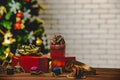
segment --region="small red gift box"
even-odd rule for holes
[[[52,58],[52,68],[59,67],[64,67],[65,66],[65,62],[69,60],[76,60],[76,58],[74,57],[63,57],[61,58]]]
[[[65,56],[65,45],[63,44],[59,45],[50,45],[50,54],[51,58],[61,58]]]
[[[20,56],[20,63],[19,61],[20,65],[21,66],[22,66],[25,71],[26,72],[30,72],[31,67],[35,66],[38,67],[39,70],[45,72],[49,72],[49,67],[48,69],[49,65],[48,58],[45,58],[33,56]],[[12,65],[13,67],[16,66],[17,61],[17,57],[15,56],[13,56],[12,61]]]

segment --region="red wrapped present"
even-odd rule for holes
[[[19,61],[20,65],[21,66],[22,66],[25,71],[26,72],[30,72],[31,67],[35,66],[38,67],[39,70],[44,72],[48,72],[49,71],[49,67],[48,69],[49,65],[48,58],[39,57],[35,56],[20,56],[19,60],[20,58],[20,63]],[[13,56],[12,61],[12,65],[13,67],[16,66],[17,61],[17,57],[15,56]]]
[[[52,68],[59,67],[64,67],[65,66],[65,62],[69,60],[76,60],[76,58],[74,57],[63,57],[61,58],[52,58]]]
[[[50,45],[50,54],[51,58],[61,58],[65,56],[65,45],[63,44],[59,45]]]

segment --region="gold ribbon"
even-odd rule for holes
[[[95,75],[96,74],[96,70],[90,66],[87,65],[81,62],[73,60],[71,61],[72,60],[68,61],[65,63],[65,70],[69,72],[72,72],[73,70],[73,68],[78,67],[85,70],[85,74],[88,75]]]

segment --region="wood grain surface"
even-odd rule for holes
[[[21,74],[8,75],[4,74],[0,74],[0,80],[78,80],[74,78],[69,78],[65,76],[68,74],[63,74],[60,76],[54,77],[50,74],[52,73],[38,74],[40,75],[32,75],[29,73],[19,73]],[[88,76],[84,79],[77,79],[80,80],[120,80],[120,69],[108,68],[96,68],[96,73],[98,74],[94,75],[90,75]]]

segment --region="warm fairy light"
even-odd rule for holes
[[[65,65],[65,61],[53,60],[52,62],[52,66],[55,67],[63,67]]]

